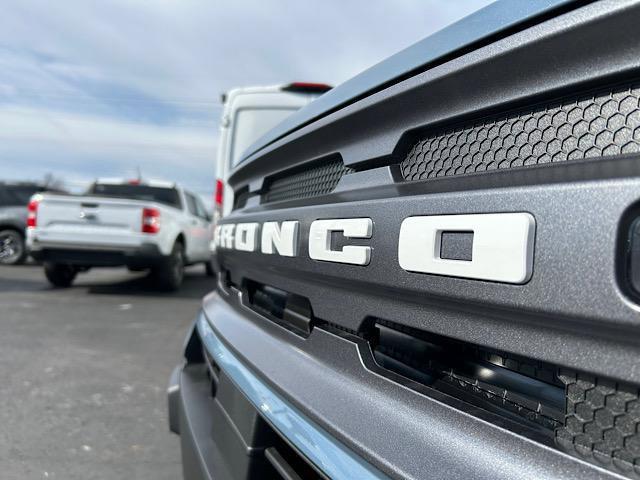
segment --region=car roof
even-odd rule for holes
[[[108,178],[98,178],[93,184],[114,185],[138,185],[163,188],[177,188],[176,184],[171,182],[160,180],[146,179],[140,180],[138,184],[138,179]]]

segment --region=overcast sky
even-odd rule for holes
[[[66,180],[69,186],[76,188],[97,176],[131,177],[139,166],[144,176],[178,181],[203,194],[211,193],[214,181],[220,93],[237,86],[285,83],[297,80],[324,82],[336,85],[385,58],[487,4],[489,0],[288,1],[246,0],[94,0],[3,0],[0,24],[0,179],[42,179],[47,172]]]

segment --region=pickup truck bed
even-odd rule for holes
[[[156,203],[112,198],[47,195],[42,198],[38,210],[38,228],[32,235],[32,252],[37,258],[39,250],[62,249],[70,250],[117,251],[134,251],[140,249],[154,241],[156,255],[169,255],[171,247],[170,242],[156,242],[155,239],[142,231],[143,208],[163,209],[164,216],[177,217],[179,212]]]
[[[45,194],[34,197],[29,207],[32,223],[27,230],[27,241],[31,254],[35,259],[45,262],[45,272],[54,285],[66,287],[77,271],[91,267],[126,266],[133,270],[151,269],[162,284],[166,283],[167,288],[177,288],[182,278],[182,269],[184,265],[202,262],[209,266],[211,258],[209,247],[211,231],[209,221],[205,213],[201,213],[193,195],[172,187],[151,187],[144,185],[116,185],[106,184],[93,187],[98,193],[103,189],[112,196],[91,194],[83,196]],[[112,195],[121,191],[132,198],[119,198]]]

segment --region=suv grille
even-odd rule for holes
[[[334,157],[312,165],[285,171],[267,179],[266,187],[261,199],[261,203],[307,198],[327,194],[333,191],[344,174],[354,172],[351,168],[345,166],[340,158]]]
[[[532,107],[526,109],[433,133],[415,143],[406,158],[400,163],[402,175],[405,180],[419,180],[444,176],[452,176],[498,169],[506,169],[573,160],[640,152],[640,85],[634,85],[601,91]]]
[[[566,387],[566,403],[567,407],[565,423],[563,428],[556,430],[556,442],[570,452],[575,452],[583,457],[595,459],[597,463],[626,474],[635,473],[640,477],[640,397],[638,388],[570,371],[561,371],[559,377]]]
[[[636,386],[563,368],[550,364],[414,329],[381,319],[374,319],[365,325],[360,336],[368,341],[376,363],[382,370],[378,373],[392,372],[430,389],[444,393],[463,402],[462,409],[477,416],[483,409],[497,414],[504,420],[520,420],[521,424],[516,431],[598,465],[633,478],[640,478],[640,389]],[[514,429],[508,422],[503,427]]]

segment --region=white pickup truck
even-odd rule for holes
[[[93,267],[126,266],[133,271],[149,269],[159,288],[166,290],[175,290],[181,285],[185,265],[204,263],[209,275],[213,274],[209,245],[212,233],[210,216],[197,196],[173,184],[158,182],[99,180],[92,185],[85,196],[41,194],[33,196],[28,206],[29,214],[27,225],[27,245],[32,257],[43,262],[46,277],[54,286],[69,287],[78,273]]]

